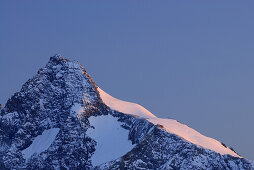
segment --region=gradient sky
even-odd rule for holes
[[[254,42],[254,1],[227,0],[223,1],[201,1],[196,0],[190,1],[152,1],[148,0],[130,1],[80,1],[48,0],[38,1],[0,0],[0,103],[5,104],[7,100],[14,92],[19,91],[23,83],[36,74],[37,70],[45,65],[52,55],[59,53],[67,58],[80,61],[100,87],[113,96],[121,99],[141,104],[157,116],[174,118],[206,135],[222,141],[233,148],[241,155],[254,161]]]

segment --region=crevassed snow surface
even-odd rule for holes
[[[48,149],[51,144],[52,144],[56,137],[59,131],[59,128],[51,128],[53,129],[44,130],[42,134],[43,135],[39,135],[36,137],[35,138],[30,146],[22,151],[23,156],[26,160],[27,159],[33,155],[34,153],[39,154],[44,151]]]
[[[163,125],[164,129],[168,131],[169,133],[173,133],[192,143],[202,147],[206,149],[209,149],[214,151],[223,155],[225,154],[229,154],[236,157],[240,157],[237,154],[227,147],[225,147],[218,141],[212,138],[204,136],[195,130],[191,128],[172,119],[164,119],[158,118],[146,109],[141,106],[137,104],[123,101],[115,98],[111,96],[99,88],[98,89],[100,96],[104,103],[112,109],[123,113],[136,115],[137,116],[145,118],[149,121],[154,124],[158,124]]]
[[[91,158],[92,164],[95,166],[99,165],[106,162],[116,159],[122,156],[132,149],[135,145],[132,145],[132,143],[128,138],[128,130],[125,129],[121,127],[121,122],[117,121],[117,118],[114,117],[110,115],[104,115],[100,116],[92,116],[88,118],[90,125],[94,127],[94,129],[90,127],[87,131],[87,135],[89,136],[97,142],[96,149],[94,153]]]
[[[130,114],[144,118],[157,117],[154,115],[149,111],[140,105],[139,105],[135,103],[128,102],[117,99],[111,96],[98,87],[98,90],[100,94],[100,96],[104,103],[108,106],[113,110],[119,111],[126,114]]]

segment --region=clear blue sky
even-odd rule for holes
[[[82,63],[98,85],[108,93],[118,98],[138,103],[144,106],[157,116],[174,118],[186,124],[204,134],[222,141],[233,148],[243,156],[254,161],[254,37],[254,1],[229,0],[221,1],[186,0],[158,1],[143,0],[135,1],[82,1],[46,0],[40,1],[0,0],[0,103],[5,104],[6,100],[15,92],[20,90],[22,84],[35,74],[39,68],[46,64],[50,56],[59,53],[70,59],[78,60]]]

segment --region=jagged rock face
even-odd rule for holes
[[[5,152],[2,159],[4,163],[5,168],[17,168],[24,167],[32,169],[43,168],[50,169],[59,167],[59,163],[63,167],[91,167],[91,164],[88,160],[94,150],[94,141],[85,135],[85,130],[86,126],[85,120],[77,119],[71,109],[74,103],[80,103],[83,107],[87,103],[91,104],[90,112],[100,112],[99,107],[101,103],[99,96],[94,83],[79,63],[66,61],[59,56],[56,56],[51,58],[48,64],[43,68],[38,71],[38,74],[24,84],[20,92],[16,93],[8,101],[1,114],[1,137],[4,142]],[[37,156],[33,157],[27,162],[22,156],[21,151],[29,146],[34,138],[42,133],[46,129],[61,128],[55,140],[48,150]]]
[[[227,155],[223,156],[208,149],[204,149],[186,141],[176,135],[167,132],[162,128],[147,121],[147,120],[124,114],[110,109],[102,102],[96,85],[91,78],[80,64],[76,62],[69,61],[58,55],[51,58],[47,65],[38,71],[37,75],[25,83],[20,91],[14,94],[7,102],[0,115],[0,169],[254,169],[248,161],[242,158],[238,158]],[[96,167],[92,166],[91,157],[95,151],[97,142],[91,138],[86,133],[87,129],[91,127],[88,119],[90,115],[95,116],[106,115],[108,114],[117,117],[119,121],[123,123],[122,127],[129,131],[129,138],[135,146],[132,150],[121,157]],[[56,127],[59,131],[54,140],[47,149],[39,153],[35,153],[28,158],[24,156],[24,150],[30,146],[37,136],[41,136],[44,131]],[[73,107],[77,104],[84,108],[78,116],[73,110]]]

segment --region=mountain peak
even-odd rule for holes
[[[77,61],[71,61],[65,58],[60,54],[57,54],[51,57],[50,58],[46,66],[47,70],[48,69],[58,70],[57,71],[63,67],[65,68],[63,69],[74,69],[78,70],[78,69],[82,70],[85,68]]]
[[[65,62],[66,62],[67,59],[62,56],[64,55],[58,54],[53,55],[55,56],[50,57],[50,60],[56,61],[60,61],[61,60]]]
[[[22,86],[21,90],[13,95],[7,102],[0,114],[0,169],[117,169],[225,169],[226,166],[230,169],[251,169],[252,167],[249,162],[231,151],[228,147],[213,139],[206,137],[185,125],[171,119],[160,119],[138,104],[122,101],[111,96],[99,88],[92,79],[85,69],[79,62],[67,60],[59,54],[50,58],[46,66],[40,69],[37,74],[30,79]]]
[[[71,72],[75,72],[75,70],[77,74],[81,73],[85,75],[91,82],[92,83],[96,86],[95,82],[93,81],[91,77],[87,72],[83,65],[81,65],[79,61],[72,61],[67,59],[60,54],[55,54],[54,56],[50,57],[50,58],[46,66],[47,69],[50,69],[55,71],[64,70],[69,70]],[[43,70],[43,68],[39,70],[39,71]]]
[[[25,114],[29,112],[36,106],[40,107],[39,100],[51,101],[53,99],[59,98],[60,102],[56,103],[53,101],[49,102],[48,106],[55,107],[60,107],[64,104],[66,108],[67,107],[71,107],[72,103],[79,103],[83,105],[84,100],[93,104],[100,102],[102,102],[98,94],[97,86],[85,69],[78,61],[72,61],[65,59],[62,55],[58,54],[50,58],[46,66],[38,70],[37,74],[30,79],[22,86],[21,91],[16,93],[7,101],[6,105],[8,109],[5,111],[11,112],[15,111],[22,112]],[[31,102],[29,107],[27,107],[26,98],[32,98]],[[52,103],[55,103],[53,106]]]

